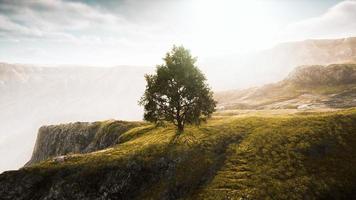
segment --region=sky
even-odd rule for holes
[[[48,65],[76,65],[105,66],[128,65],[150,66],[162,63],[161,59],[174,44],[183,45],[191,50],[194,55],[203,60],[213,57],[226,55],[243,54],[271,47],[280,42],[324,38],[336,38],[356,36],[356,0],[343,1],[331,0],[140,0],[73,1],[61,0],[0,0],[0,62]]]

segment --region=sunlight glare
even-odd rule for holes
[[[203,51],[208,55],[218,51],[221,54],[227,54],[235,52],[237,47],[242,53],[262,49],[268,47],[274,43],[274,38],[280,27],[279,21],[275,15],[273,6],[262,1],[251,0],[247,1],[219,0],[196,0],[194,3],[194,21],[195,25],[194,38],[194,46]]]

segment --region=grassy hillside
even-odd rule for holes
[[[251,114],[240,116],[216,116],[207,123],[199,127],[188,127],[182,136],[176,137],[174,127],[169,126],[157,128],[151,125],[143,125],[129,130],[120,136],[120,144],[115,147],[91,153],[67,156],[64,161],[48,160],[30,167],[4,173],[0,175],[0,196],[6,199],[40,199],[44,198],[55,199],[67,198],[76,199],[98,199],[102,197],[108,199],[331,199],[351,199],[356,198],[356,115],[356,108],[335,112],[257,115]]]
[[[356,98],[356,64],[332,64],[334,65],[323,66],[319,65],[305,66],[298,67],[293,71],[283,80],[279,82],[262,86],[262,87],[251,88],[243,90],[236,90],[221,92],[217,92],[215,96],[220,106],[226,109],[278,109],[297,108],[302,105],[308,105],[312,108],[339,108],[356,107],[356,101],[353,100]]]

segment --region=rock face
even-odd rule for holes
[[[349,84],[356,83],[356,64],[334,64],[326,67],[321,65],[305,66],[301,66],[296,68],[284,81],[304,86],[311,86],[330,85],[334,86],[336,85]]]
[[[88,123],[90,122],[79,122],[57,125],[43,126],[39,129],[35,146],[31,159],[25,166],[28,166],[50,158],[71,154],[76,153],[86,153],[104,149],[119,143],[118,139],[121,134],[141,123],[119,121],[115,121],[111,120],[111,121]]]

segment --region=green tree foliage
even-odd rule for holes
[[[172,50],[166,54],[166,57],[164,58],[165,64],[157,66],[155,74],[145,75],[147,83],[146,90],[139,103],[145,107],[144,119],[148,121],[160,124],[166,121],[175,124],[179,132],[183,132],[185,124],[193,124],[197,125],[209,118],[215,110],[216,103],[213,98],[213,94],[206,82],[206,78],[205,77],[195,64],[197,58],[193,58],[188,50],[181,46],[179,47],[174,46]]]

